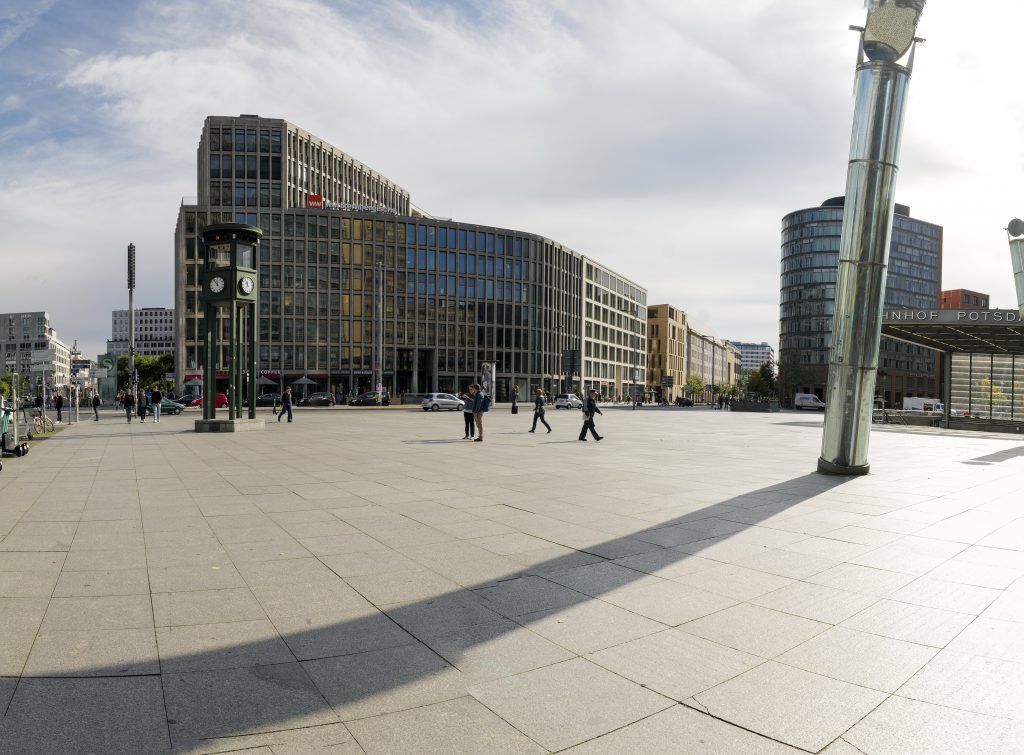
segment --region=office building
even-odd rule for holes
[[[135,309],[135,342],[136,356],[158,356],[173,352],[175,347],[175,314],[173,309],[150,307]],[[107,353],[116,356],[129,354],[129,312],[126,308],[112,311],[111,337],[107,342]]]
[[[741,364],[741,353],[735,346],[710,334],[707,329],[695,326],[682,309],[666,304],[648,306],[648,366],[646,384],[648,390],[655,398],[660,394],[670,400],[685,393],[685,385],[691,376],[699,377],[703,385],[731,386],[736,383]]]
[[[506,401],[517,386],[523,399],[537,385],[553,392],[569,387],[621,393],[633,363],[645,368],[646,328],[637,313],[646,309],[646,290],[562,244],[536,234],[432,217],[412,204],[408,191],[321,139],[284,120],[244,115],[207,118],[198,144],[198,197],[181,203],[175,235],[176,374],[179,382],[198,375],[202,328],[199,283],[202,264],[196,238],[201,227],[222,222],[243,222],[258,226],[265,232],[259,250],[258,361],[260,374],[287,384],[304,376],[315,383],[305,390],[371,390],[375,342],[383,342],[382,385],[390,393],[455,392],[480,379],[483,363],[496,363],[495,398]],[[583,355],[575,375],[565,368],[565,352]],[[227,379],[222,350],[218,379]],[[629,350],[635,335],[637,357]],[[226,339],[227,322],[219,326]]]
[[[44,379],[48,388],[67,386],[70,379],[71,349],[59,339],[46,311],[0,314],[0,355],[3,359],[4,372],[10,371],[29,376],[34,390],[42,390]]]
[[[767,364],[775,368],[775,358],[774,349],[767,342],[755,343],[729,341],[730,344],[739,350],[741,357],[741,372],[745,373],[758,370],[762,365]]]
[[[990,298],[988,294],[964,289],[954,289],[941,291],[939,309],[980,310],[989,308]]]
[[[782,223],[779,364],[782,379],[788,369],[800,379],[785,386],[784,391],[812,393],[825,400],[835,304],[839,248],[843,217],[844,197],[826,200],[820,207],[795,211],[785,216]],[[942,226],[912,218],[908,206],[895,204],[884,302],[886,307],[934,308],[938,305],[941,286]],[[939,396],[939,362],[935,350],[882,337],[879,359],[879,378],[875,384],[880,399],[884,395],[887,406],[900,405],[904,396]]]

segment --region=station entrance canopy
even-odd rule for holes
[[[943,427],[956,429],[1024,433],[1024,317],[1016,310],[892,309],[883,310],[881,335],[942,352],[941,393],[944,403]]]
[[[977,310],[888,308],[883,311],[881,335],[948,353],[1001,354],[1024,355],[1024,317],[1016,310]]]

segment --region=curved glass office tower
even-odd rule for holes
[[[826,200],[820,207],[798,210],[788,214],[782,220],[779,365],[797,362],[808,379],[798,392],[814,393],[825,401],[835,301],[835,291],[844,197]],[[897,204],[895,208],[885,299],[885,307],[930,308],[939,307],[941,283],[942,227],[910,217],[910,207]],[[939,396],[938,370],[939,362],[934,351],[882,337],[879,361],[880,378],[876,383],[876,395],[885,396],[886,406],[900,406],[904,396]]]

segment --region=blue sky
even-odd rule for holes
[[[728,3],[691,0],[546,0],[319,2],[312,0],[249,0],[18,3],[0,0],[0,248],[5,311],[48,309],[60,336],[94,355],[109,334],[111,309],[126,306],[124,250],[130,240],[139,247],[139,306],[172,306],[172,231],[180,198],[195,195],[195,151],[204,115],[250,113],[287,118],[351,154],[410,190],[414,203],[437,215],[545,234],[612,267],[650,289],[650,301],[676,304],[720,337],[776,343],[778,322],[779,225],[782,215],[844,192],[856,36],[846,28],[865,19],[862,0],[736,0]],[[944,287],[986,290],[996,306],[1016,306],[1003,226],[1024,211],[1017,33],[1024,21],[1024,4],[990,0],[983,5],[931,1],[918,31],[929,40],[917,54],[897,197],[915,216],[945,226]]]

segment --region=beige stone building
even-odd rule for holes
[[[691,375],[698,375],[705,385],[734,385],[740,373],[742,358],[739,349],[709,333],[706,329],[694,326],[685,311],[668,304],[648,306],[648,365],[646,385],[648,394],[652,397],[660,391],[670,400],[685,394],[685,384]]]

